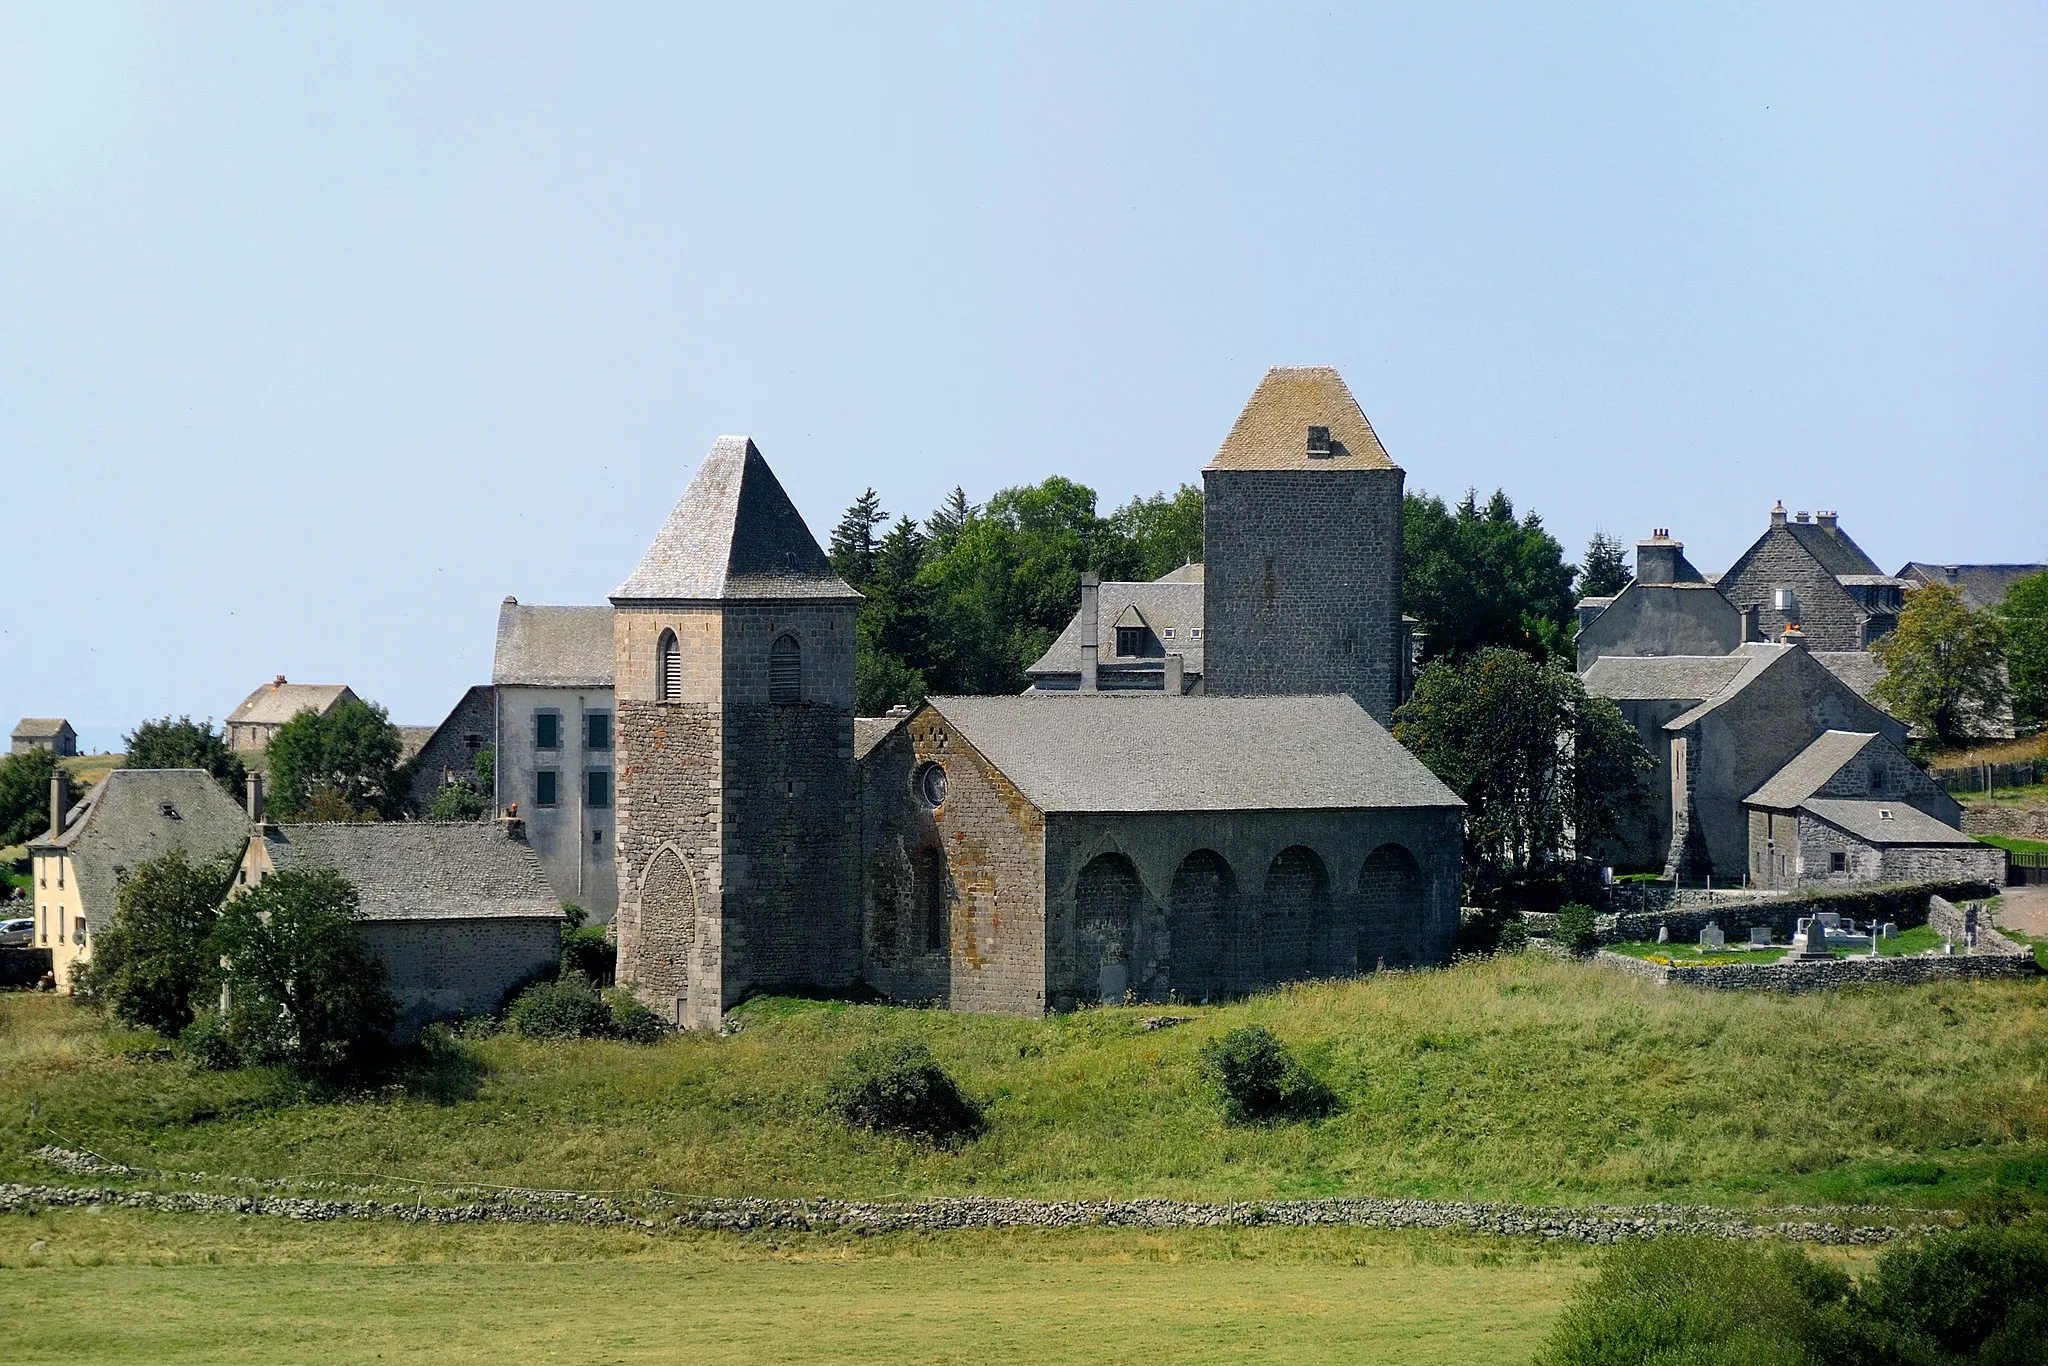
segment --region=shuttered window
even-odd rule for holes
[[[665,630],[659,638],[657,668],[657,698],[663,702],[674,703],[682,701],[681,654],[678,640],[673,631]]]
[[[776,703],[794,703],[801,700],[802,690],[801,648],[794,637],[785,635],[777,638],[772,647],[770,665],[770,701]]]

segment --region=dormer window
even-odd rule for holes
[[[169,820],[178,821],[183,818],[172,803],[166,802],[160,804],[160,811],[163,817]]]
[[[1121,657],[1136,657],[1142,655],[1144,648],[1145,629],[1141,627],[1118,627],[1116,633],[1116,654]]]
[[[1327,426],[1308,426],[1306,454],[1310,459],[1328,458],[1333,454],[1330,430]]]

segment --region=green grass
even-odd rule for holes
[[[2021,787],[1996,788],[1988,792],[1952,793],[1966,807],[1990,806],[1997,807],[2022,806],[2048,806],[2048,784],[2035,784]]]
[[[1737,1204],[1814,1200],[1823,1178],[1862,1163],[1941,1162],[1965,1189],[2003,1162],[2048,1154],[2048,990],[2036,982],[1955,983],[1790,997],[1662,989],[1592,966],[1527,955],[1284,991],[1226,1007],[1177,1007],[1192,1023],[1149,1033],[1140,1022],[1159,1008],[1107,1009],[1037,1020],[775,999],[750,1003],[735,1038],[687,1037],[651,1047],[491,1038],[421,1060],[394,1085],[336,1102],[270,1072],[200,1074],[58,997],[0,996],[0,1177],[50,1179],[26,1153],[49,1141],[83,1147],[138,1166],[270,1177],[369,1172],[425,1181],[754,1195],[996,1193],[1049,1198],[1151,1196],[1224,1200],[1336,1194],[1402,1194],[1565,1203],[1678,1199]],[[916,1034],[989,1110],[988,1134],[953,1151],[850,1131],[824,1118],[821,1078],[836,1058],[861,1041]],[[1343,1109],[1323,1122],[1255,1129],[1226,1128],[1197,1068],[1201,1043],[1248,1022],[1268,1025],[1338,1092]]]
[[[1972,837],[1979,842],[1997,847],[2009,852],[2034,853],[2048,853],[2048,842],[2017,837],[1981,834]]]
[[[1775,963],[1789,950],[1787,945],[1779,945],[1767,950],[1725,950],[1717,952],[1704,952],[1695,945],[1680,943],[1658,943],[1651,941],[1630,941],[1603,946],[1615,952],[1640,959],[1664,959],[1674,964],[1691,965],[1715,965],[1745,963]]]

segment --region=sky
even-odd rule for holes
[[[1338,366],[1414,490],[1504,489],[1577,556],[1596,527],[1631,540],[1668,526],[1703,570],[1721,570],[1764,529],[1771,505],[1831,511],[1879,563],[2048,561],[2048,11],[2036,4],[803,6],[0,4],[0,500],[10,533],[0,608],[0,717],[67,715],[96,748],[156,715],[221,718],[261,681],[346,682],[405,723],[433,724],[488,671],[498,602],[598,602],[629,573],[717,434],[752,434],[820,538],[863,487],[922,517],[957,483],[973,498],[1059,473],[1094,487],[1103,509],[1198,477],[1266,366]]]

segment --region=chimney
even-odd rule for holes
[[[246,809],[250,824],[259,829],[265,825],[264,779],[260,773],[251,772],[246,775]]]
[[[1794,513],[1794,521],[1798,524],[1804,525],[1809,523],[1809,512],[1802,510]]]
[[[1815,520],[1820,527],[1831,536],[1838,535],[1837,525],[1838,515],[1835,511],[1815,512]]]
[[[1098,691],[1098,673],[1099,651],[1098,632],[1100,575],[1093,571],[1084,571],[1080,577],[1081,664],[1079,691],[1091,693]]]
[[[50,838],[54,839],[63,833],[65,817],[70,805],[70,781],[68,772],[60,766],[52,775],[50,789],[51,817]]]
[[[1306,450],[1307,457],[1311,459],[1327,459],[1333,455],[1331,435],[1328,426],[1308,426]]]
[[[1786,625],[1780,635],[1778,643],[1788,648],[1807,649],[1809,645],[1807,639],[1797,623],[1793,622]]]
[[[1180,697],[1184,692],[1184,657],[1179,653],[1169,653],[1165,656],[1164,668],[1163,690],[1168,697]]]
[[[518,813],[517,802],[508,806],[497,822],[505,838],[512,841],[525,841],[525,823]]]
[[[273,688],[280,687],[286,684],[287,680],[286,675],[279,674],[274,677]]]
[[[1777,501],[1771,514],[1770,523],[1773,528],[1782,527],[1786,524],[1786,511],[1781,500]]]
[[[1956,588],[1959,578],[1959,565],[1950,564],[1942,567],[1947,586]]]
[[[1668,529],[1659,528],[1653,531],[1653,537],[1637,542],[1635,580],[1643,585],[1668,585],[1677,582],[1677,567],[1682,554],[1682,543],[1671,540]]]
[[[1741,608],[1741,643],[1760,643],[1763,639],[1760,624],[1760,604],[1752,603]]]

